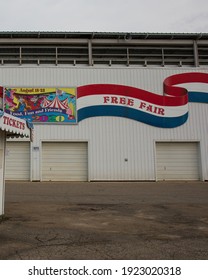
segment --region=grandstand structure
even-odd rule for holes
[[[83,32],[0,32],[0,62],[2,66],[7,65],[53,65],[60,66],[65,65],[81,66],[79,65],[98,66],[106,65],[111,66],[125,66],[129,67],[134,66],[142,67],[155,66],[176,66],[180,67],[185,66],[192,66],[197,67],[204,66],[208,66],[208,33],[198,34],[175,33],[171,34],[165,33],[143,33]]]

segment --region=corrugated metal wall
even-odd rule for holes
[[[87,119],[82,121],[77,125],[35,125],[35,138],[32,146],[40,149],[32,149],[31,161],[32,175],[32,180],[41,180],[41,143],[48,140],[53,141],[88,141],[88,154],[89,180],[155,180],[156,176],[155,163],[155,141],[200,141],[201,158],[202,166],[202,180],[208,180],[208,145],[207,141],[208,137],[208,104],[193,103],[195,104],[189,104],[189,120],[183,125],[173,129],[165,129],[153,127],[139,122],[123,118],[113,117],[99,117]],[[196,71],[208,73],[208,69],[188,68],[110,68],[96,68],[92,67],[80,68],[38,67],[30,68],[23,67],[11,68],[2,67],[0,70],[0,84],[10,86],[26,86],[30,87],[49,86],[79,86],[94,83],[112,83],[133,86],[142,88],[162,95],[163,80],[168,76],[179,73]]]

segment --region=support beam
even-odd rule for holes
[[[194,53],[194,63],[195,67],[199,67],[199,62],[198,47],[197,42],[195,39],[193,43]]]
[[[88,56],[89,66],[93,66],[92,51],[92,42],[90,39],[88,42]]]

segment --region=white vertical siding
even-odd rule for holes
[[[88,161],[89,165],[89,180],[155,180],[155,141],[200,141],[202,169],[202,180],[208,180],[208,145],[207,141],[208,137],[208,104],[193,103],[189,105],[189,119],[185,124],[179,127],[171,129],[164,129],[151,126],[135,121],[123,118],[113,117],[99,117],[87,119],[82,121],[76,125],[35,125],[35,137],[32,145],[36,147],[40,147],[40,150],[32,150],[32,180],[40,180],[41,160],[41,141],[53,140],[54,141],[88,141],[89,157]],[[24,67],[11,68],[1,67],[0,72],[1,84],[13,86],[46,86],[79,86],[94,83],[111,83],[120,84],[138,87],[155,93],[162,94],[163,80],[168,76],[179,73],[199,71],[208,73],[208,69],[186,68],[125,68],[96,68],[92,67],[80,68],[72,68],[50,67],[46,68],[36,67]]]

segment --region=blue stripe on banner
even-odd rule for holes
[[[190,102],[195,102],[204,103],[208,103],[208,93],[204,92],[193,92],[192,91],[188,92],[189,103]]]
[[[78,120],[79,122],[87,118],[99,116],[115,116],[124,117],[148,124],[156,127],[167,128],[172,128],[177,127],[183,124],[187,121],[188,117],[188,112],[185,114],[181,116],[177,117],[169,117],[157,116],[131,108],[119,106],[109,105],[99,105],[97,106],[91,106],[83,108],[78,110]]]

